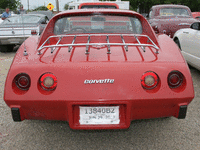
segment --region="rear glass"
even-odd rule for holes
[[[82,6],[81,9],[92,9],[90,8],[97,9],[105,8],[110,9],[117,9],[116,6],[100,5],[84,5],[86,6]]]
[[[189,16],[188,10],[183,8],[164,8],[160,9],[160,16]]]
[[[196,19],[200,20],[200,16],[199,16],[194,19]]]
[[[91,15],[89,16],[78,16],[66,17],[58,19],[55,24],[54,30],[54,34],[63,34],[82,33],[128,33],[141,34],[142,32],[142,25],[139,19],[135,17],[122,16],[102,15]]]
[[[36,23],[42,18],[40,16],[30,15],[19,15],[15,16],[12,16],[8,18],[5,20],[4,21],[2,24],[11,24],[15,23],[19,24],[26,23]]]

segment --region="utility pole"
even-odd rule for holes
[[[59,2],[60,1],[56,0],[56,5],[57,13],[59,13]]]
[[[29,11],[29,0],[27,0],[28,9]]]

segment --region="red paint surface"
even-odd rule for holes
[[[132,120],[141,119],[173,116],[178,117],[179,105],[188,105],[194,97],[194,93],[191,75],[188,67],[176,44],[167,35],[160,35],[156,36],[147,21],[140,15],[134,12],[117,10],[82,10],[80,11],[69,11],[63,12],[53,17],[48,24],[40,38],[37,36],[30,37],[26,41],[27,56],[23,56],[23,43],[18,50],[8,73],[4,92],[4,99],[9,107],[16,107],[20,108],[21,119],[56,120],[68,121],[71,128],[76,129],[115,129],[128,128]],[[94,13],[92,11],[104,13],[120,13],[126,15],[132,15],[140,18],[144,28],[143,34],[148,35],[159,47],[159,54],[155,54],[155,49],[147,47],[145,52],[139,47],[130,46],[127,53],[122,46],[111,46],[111,54],[107,54],[107,47],[102,47],[98,49],[90,46],[88,55],[85,54],[86,47],[82,46],[73,48],[69,54],[68,47],[57,48],[52,55],[50,48],[45,48],[41,51],[42,55],[37,55],[37,48],[45,41],[48,36],[53,35],[53,26],[55,21],[61,16],[85,13]],[[120,125],[79,125],[79,106],[111,106],[109,105],[120,106]],[[141,84],[141,76],[148,71],[153,71],[159,76],[159,82],[156,88],[149,90],[143,88]],[[47,91],[41,88],[39,84],[40,76],[47,72],[53,73],[57,79],[57,86],[55,90]],[[168,86],[167,79],[168,74],[174,70],[178,70],[184,75],[184,84],[176,89],[172,89]],[[31,85],[28,91],[24,91],[17,89],[13,80],[18,73],[27,73],[31,79]],[[84,80],[91,80],[94,79],[114,79],[114,84],[84,84]],[[111,37],[109,42],[121,42],[119,36]],[[103,41],[105,37],[100,37],[97,39],[91,37],[91,42]],[[66,43],[71,42],[73,38],[67,38],[60,42]],[[135,42],[130,38],[125,37],[125,41],[130,42]],[[87,37],[82,37],[82,39],[78,39],[77,42],[85,41]],[[56,43],[57,39],[51,39],[50,44]],[[140,41],[145,42],[146,38],[141,38]]]
[[[94,3],[82,3],[79,5],[79,9],[80,9],[84,6],[88,6],[99,5],[111,6],[115,6],[117,10],[118,8],[119,10],[119,5],[115,4],[116,3],[112,3],[100,2],[101,3],[96,2]]]

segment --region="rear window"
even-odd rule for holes
[[[183,8],[164,8],[160,9],[160,16],[189,16],[188,10]]]
[[[55,24],[54,30],[54,34],[63,34],[82,33],[128,33],[133,34],[131,33],[137,34],[141,34],[142,32],[142,25],[139,19],[135,17],[122,16],[102,15],[92,15],[88,16],[78,16],[66,17],[58,19]]]
[[[16,15],[18,16],[12,16],[8,18],[5,20],[4,21],[2,24],[10,24],[17,23],[15,24],[30,23],[36,23],[42,18],[40,16],[30,15],[22,15],[24,16],[20,15]]]

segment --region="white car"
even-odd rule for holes
[[[173,39],[175,42],[179,47],[183,55],[188,63],[189,64],[194,67],[200,70],[200,22],[194,22],[190,27],[190,28],[181,29],[176,32],[173,38]]]
[[[45,27],[48,21],[48,17],[46,15],[38,14],[24,14],[23,16],[21,15],[12,16],[8,18],[5,19],[0,25],[0,51],[3,52],[8,52],[12,51],[14,46],[17,45],[21,45],[24,41],[24,40],[33,35],[40,35]]]
[[[3,15],[0,15],[0,25],[3,21],[1,17]]]
[[[18,14],[15,14],[12,10],[11,12],[11,16],[16,16]],[[2,13],[0,16],[0,25],[3,21],[1,17],[2,15]]]

